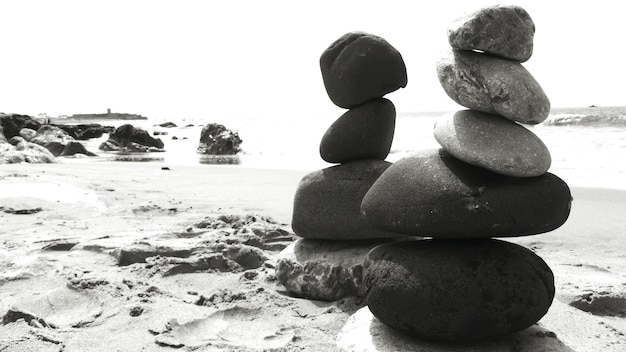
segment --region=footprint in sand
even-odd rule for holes
[[[606,291],[598,292],[593,291],[588,293],[582,294],[574,298],[569,304],[571,306],[594,315],[601,316],[607,316],[626,317],[626,293],[622,292],[608,292]]]
[[[205,318],[182,324],[175,322],[168,323],[168,330],[156,337],[157,344],[165,346],[196,348],[208,345],[216,347],[243,347],[259,349],[271,349],[283,347],[294,338],[293,329],[274,324],[267,324],[272,320],[269,313],[264,313],[263,309],[252,309],[235,306],[231,308],[219,310]]]

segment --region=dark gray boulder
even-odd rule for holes
[[[240,152],[242,140],[237,133],[227,128],[223,125],[216,123],[209,123],[202,129],[200,137],[200,143],[197,152],[201,154],[218,155],[234,155]]]
[[[147,131],[129,124],[125,124],[115,129],[110,135],[108,140],[102,143],[99,147],[99,149],[107,151],[124,151],[143,152],[162,151],[164,144],[162,140],[157,138],[153,138]]]
[[[349,32],[340,37],[323,52],[320,58],[320,64],[323,81],[329,97],[335,105],[345,108],[352,108],[373,99],[382,97],[407,85],[407,75],[405,63],[399,51],[384,39],[378,36],[362,32]]]
[[[373,100],[351,109],[338,118],[328,129],[325,133],[320,144],[320,156],[329,163],[343,163],[356,160],[373,159],[384,160],[389,154],[393,139],[395,129],[396,113],[393,103],[386,99],[382,98]]]
[[[22,128],[29,128],[36,131],[41,127],[41,124],[32,117],[27,115],[11,114],[0,114],[0,125],[3,129],[3,133],[7,139],[17,136]]]
[[[530,327],[546,314],[555,295],[554,278],[552,271],[544,261],[529,249],[512,243],[490,239],[477,240],[427,240],[382,244],[369,252],[364,262],[363,284],[367,293],[366,300],[370,310],[381,322],[421,339],[454,342],[477,341],[501,336]]]
[[[418,152],[399,160],[385,170],[366,193],[361,204],[361,213],[369,224],[378,229],[411,235],[438,238],[477,238],[525,236],[549,232],[564,224],[570,213],[572,198],[569,187],[562,179],[550,173],[535,177],[514,177],[497,174],[486,169],[463,162],[441,149]]]

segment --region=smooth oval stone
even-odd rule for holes
[[[332,163],[342,163],[356,160],[371,159],[378,159],[383,160],[388,156],[393,139],[395,128],[396,111],[392,102],[382,97],[351,109],[338,118],[329,128],[324,135],[320,144],[320,154],[323,160]]]
[[[426,240],[383,244],[369,252],[364,264],[363,284],[366,290],[366,301],[371,312],[382,322],[392,327],[423,339],[452,342],[475,341],[500,336],[524,329],[535,323],[548,311],[555,294],[554,278],[551,270],[541,258],[528,249],[512,243],[488,239],[476,240]]]
[[[434,128],[434,137],[444,149],[455,157],[473,165],[479,166],[500,174],[518,177],[528,177],[539,176],[547,172],[551,164],[551,157],[548,149],[542,141],[533,132],[514,122],[499,116],[470,110],[465,110],[443,116],[437,121]]]
[[[384,39],[378,36],[362,32],[348,32],[334,42],[323,52],[320,58],[321,72],[326,90],[333,103],[344,108],[351,108],[394,91],[407,86],[407,77],[406,66],[400,53]]]
[[[542,122],[548,117],[550,110],[550,102],[543,90],[531,74],[519,63],[514,61],[474,52],[454,50],[437,63],[437,71],[440,83],[449,97],[459,104],[470,109],[500,115],[508,119],[525,124],[537,124]]]
[[[297,297],[316,300],[333,301],[352,296],[362,297],[364,293],[362,282],[363,264],[366,254],[373,248],[390,240],[368,240],[364,241],[346,240],[347,241],[299,239],[279,253],[276,266],[276,278],[287,290],[291,294]]]
[[[292,228],[295,234],[301,237],[311,239],[332,239],[336,240],[398,237],[402,235],[382,231],[374,228],[362,219],[360,215],[360,206],[364,195],[380,175],[391,163],[379,160],[365,160],[352,162],[312,172],[304,177],[299,184],[295,195],[292,220]]]
[[[531,57],[533,50],[533,41],[535,30],[534,22],[526,11],[522,7],[514,5],[496,5],[481,8],[476,11],[461,16],[448,27],[448,39],[450,44],[454,49],[465,50],[478,50],[520,62],[525,62]]]
[[[399,160],[387,169],[372,186],[363,199],[361,210],[366,221],[379,229],[411,235],[438,238],[467,238],[512,237],[538,234],[554,230],[563,224],[569,216],[572,197],[568,185],[554,174],[546,173],[537,177],[524,178],[504,176],[463,162],[441,149],[419,152]]]

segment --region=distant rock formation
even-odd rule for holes
[[[8,142],[0,142],[0,164],[19,163],[23,162],[34,163],[53,163],[56,161],[54,155],[44,147],[37,144],[26,141],[25,139],[19,136],[11,137]]]
[[[156,125],[164,128],[169,128],[178,127],[175,123],[171,122],[166,122]]]
[[[0,114],[0,164],[7,163],[18,163],[22,162],[37,163],[52,163],[56,161],[55,156],[69,156],[77,154],[83,154],[89,156],[95,156],[95,154],[86,150],[84,146],[80,143],[75,141],[75,138],[63,129],[57,126],[51,125],[43,125],[32,117],[27,115],[9,114]]]
[[[2,127],[4,136],[8,139],[19,135],[20,130],[24,128],[29,128],[36,131],[41,127],[41,124],[32,117],[27,115],[11,114],[0,114],[0,127]]]
[[[69,142],[75,140],[68,133],[61,129],[55,126],[51,125],[44,125],[37,130],[35,135],[30,139],[26,139],[29,141],[43,146],[48,143],[53,142],[58,142],[65,145]]]
[[[242,141],[237,132],[234,132],[228,129],[223,125],[215,123],[208,123],[202,130],[200,138],[200,143],[197,152],[202,154],[217,155],[235,155],[241,151],[240,145]]]
[[[111,151],[149,152],[158,152],[163,151],[164,145],[163,141],[160,139],[151,137],[148,132],[142,129],[133,126],[129,124],[124,124],[111,133],[108,140],[102,143],[99,147],[100,150]]]
[[[69,125],[55,124],[55,126],[65,131],[68,135],[72,137],[76,140],[87,140],[93,138],[100,138],[103,134],[112,132],[116,129],[111,126],[103,126],[99,124],[93,123],[95,124],[85,124]]]

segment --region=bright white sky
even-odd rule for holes
[[[197,0],[145,1],[116,0],[98,1],[1,0],[2,30],[0,36],[0,111],[34,115],[46,113],[52,116],[112,111],[141,114],[152,119],[216,118],[251,116],[296,118],[340,114],[344,111],[330,103],[323,86],[318,60],[325,48],[347,31],[360,30],[384,37],[401,52],[407,66],[409,86],[387,96],[399,112],[449,110],[460,108],[448,98],[437,80],[435,63],[447,46],[446,26],[464,12],[493,2],[467,0],[427,2],[390,0],[364,1]],[[529,12],[536,25],[534,56],[524,65],[543,87],[554,107],[598,105],[626,105],[626,73],[621,62],[625,57],[623,5],[617,1],[521,1],[513,2]]]

